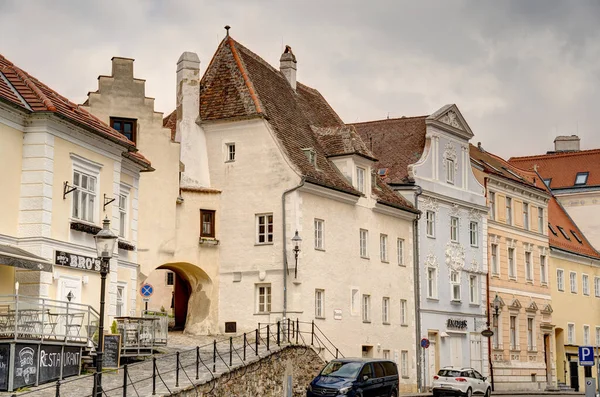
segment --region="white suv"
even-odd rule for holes
[[[472,368],[449,367],[445,367],[439,370],[438,375],[433,377],[432,391],[434,397],[438,397],[444,395],[456,395],[470,397],[474,395],[482,395],[489,397],[491,393],[491,386],[487,379],[478,372]]]

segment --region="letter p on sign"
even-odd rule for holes
[[[594,366],[594,351],[592,347],[588,346],[583,346],[579,347],[579,365],[582,366]]]

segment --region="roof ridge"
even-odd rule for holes
[[[237,66],[244,80],[246,86],[253,101],[255,106],[256,112],[260,114],[264,114],[257,96],[256,92],[252,83],[244,66],[235,46],[238,43],[229,36],[227,37],[229,46]]]
[[[428,115],[423,115],[421,116],[404,116],[396,118],[391,118],[375,120],[364,121],[360,122],[348,123],[349,125],[364,124],[383,122],[394,121],[406,120],[417,119],[421,118],[424,119],[430,116]]]
[[[13,69],[17,75],[23,82],[29,88],[33,91],[35,95],[37,95],[39,99],[43,102],[48,111],[56,112],[56,108],[52,101],[43,93],[40,89],[31,79],[32,77],[15,65],[11,63]]]
[[[526,175],[537,176],[537,175],[538,174],[533,171],[523,169],[511,163],[498,155],[495,154],[486,150],[482,147],[484,153],[485,153],[493,157],[502,162],[505,166],[509,166],[512,169],[514,169],[518,171],[518,172],[522,172]],[[478,146],[476,146],[471,143],[468,144],[476,150],[480,150]],[[530,184],[532,184],[531,181]]]
[[[595,149],[589,149],[576,151],[562,152],[558,152],[542,154],[537,155],[525,156],[518,156],[510,157],[507,161],[524,161],[532,159],[549,158],[566,157],[584,154],[584,155],[589,154],[593,154],[600,153],[600,147]]]

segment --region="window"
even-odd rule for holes
[[[570,237],[569,236],[561,226],[557,226],[557,227],[565,239],[566,239],[570,241]]]
[[[564,291],[564,271],[561,269],[557,269],[557,289],[560,291]]]
[[[531,252],[526,251],[525,254],[525,266],[526,280],[532,282],[533,280],[533,266],[531,260],[531,256],[532,258]]]
[[[590,329],[589,325],[584,325],[583,328],[583,345],[585,346],[589,346],[590,344]]]
[[[73,210],[72,214],[73,218],[90,222],[94,222],[95,218],[96,186],[97,181],[96,177],[77,170],[75,170],[73,177],[73,184],[77,189],[73,191]]]
[[[450,237],[451,241],[456,242],[458,242],[459,238],[459,219],[456,217],[451,217],[450,220]]]
[[[405,266],[404,257],[404,239],[398,238],[397,241],[397,255],[398,265],[403,266]]]
[[[583,274],[582,277],[582,291],[584,295],[589,296],[589,276],[585,274]]]
[[[540,255],[540,276],[541,284],[543,285],[547,285],[547,271],[546,256],[544,255]]]
[[[201,232],[200,237],[211,238],[215,238],[215,210],[210,210],[200,209],[201,223]]]
[[[389,361],[390,357],[390,350],[388,350],[384,349],[383,352],[383,359],[388,359]],[[385,366],[385,363],[384,364]]]
[[[452,286],[452,301],[460,301],[461,297],[461,293],[460,276],[458,271],[451,271],[451,275],[450,282]]]
[[[370,295],[363,295],[362,300],[363,304],[362,305],[362,318],[363,322],[370,322]]]
[[[497,275],[499,274],[498,252],[498,245],[496,244],[491,244],[491,254],[492,270],[492,274]]]
[[[166,285],[169,286],[173,286],[174,284],[174,273],[170,271],[167,271],[166,276]]]
[[[360,229],[360,256],[363,258],[368,258],[368,231],[364,229]]]
[[[554,236],[558,236],[557,232],[556,231],[550,223],[548,223],[548,226],[550,230]]]
[[[496,218],[496,196],[495,192],[491,192],[490,190],[489,195],[489,211],[490,211],[489,215],[491,220],[495,220]]]
[[[575,231],[571,230],[570,231],[571,233],[578,243],[581,244],[583,243],[581,239]]]
[[[433,299],[437,298],[437,269],[435,268],[429,267],[427,270],[427,297],[429,298],[433,298]]]
[[[269,284],[267,285],[257,285],[257,313],[271,313],[271,285]]]
[[[123,135],[128,139],[134,143],[136,143],[137,138],[136,133],[136,119],[117,118],[111,117],[110,122],[113,129],[114,129]]]
[[[382,300],[382,322],[385,324],[389,324],[389,317],[390,301],[389,297],[384,297]]]
[[[401,376],[404,378],[408,377],[408,351],[401,351]]]
[[[575,326],[573,323],[569,323],[568,326],[568,331],[567,340],[568,344],[572,345],[575,344]]]
[[[570,272],[569,277],[570,275],[570,289],[571,293],[577,293],[577,282],[576,273],[574,272]]]
[[[597,326],[595,330],[595,340],[596,346],[600,346],[600,327]]]
[[[401,325],[407,325],[407,300],[402,299],[400,302],[401,303],[400,308],[400,321]]]
[[[523,226],[525,230],[529,230],[529,204],[524,202],[523,205]]]
[[[510,349],[512,350],[516,350],[517,348],[517,328],[516,330],[517,324],[517,318],[515,315],[511,315],[510,318]]]
[[[508,256],[509,278],[516,278],[516,274],[515,255],[515,249],[513,248],[508,248]]]
[[[544,230],[544,215],[543,211],[544,211],[543,207],[538,207],[538,232],[543,234]]]
[[[118,285],[120,286],[117,286],[116,309],[116,316],[119,317],[124,315],[125,313],[124,302],[125,304],[125,286]]]
[[[314,245],[315,249],[322,250],[324,250],[324,221],[320,219],[315,219],[314,222]]]
[[[600,277],[595,277],[594,279],[594,283],[595,297],[600,297]]]
[[[351,311],[353,315],[358,315],[360,311],[359,290],[357,289],[352,289],[351,294]]]
[[[119,214],[119,237],[125,238],[127,229],[127,198],[128,198],[126,194],[121,194],[118,196]]]
[[[469,287],[470,303],[473,304],[478,304],[478,283],[477,276],[472,274],[469,278]]]
[[[266,244],[273,243],[273,214],[262,214],[256,216],[257,230],[257,244]]]
[[[426,214],[426,232],[428,237],[435,237],[435,212],[431,211],[427,211]]]
[[[387,245],[388,240],[388,236],[384,234],[380,234],[380,257],[382,262],[388,262],[388,256],[387,249],[388,243]]]
[[[506,222],[508,225],[512,225],[512,198],[508,197],[506,197]]]
[[[471,220],[470,225],[470,245],[474,247],[478,247],[478,223]]]
[[[531,318],[527,318],[527,337],[528,349],[529,351],[533,351],[535,350],[534,331],[534,319],[530,317]]]
[[[501,336],[499,335],[500,329],[500,325],[499,327],[500,320],[498,315],[498,318],[494,318],[492,324],[492,330],[494,334],[492,338],[492,346],[495,350],[500,348],[500,340],[502,340]]]
[[[588,177],[589,173],[587,172],[578,172],[576,176],[575,185],[585,185],[587,182]]]
[[[547,187],[550,187],[551,182],[552,178],[546,178],[548,179],[543,179],[544,182]]]
[[[322,289],[316,289],[315,292],[315,317],[318,318],[324,318],[324,290]]]
[[[357,190],[364,194],[366,193],[365,186],[365,176],[366,172],[364,168],[360,167],[356,167],[357,177]]]
[[[226,162],[234,162],[235,160],[236,148],[235,143],[227,143],[226,146]]]
[[[309,161],[312,166],[316,166],[317,163],[316,158],[316,151],[312,148],[305,148],[307,149],[302,149],[305,155]]]
[[[450,159],[446,159],[446,181],[451,184],[454,184],[455,176],[455,165],[454,160]]]

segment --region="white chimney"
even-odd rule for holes
[[[580,151],[580,138],[576,135],[572,135],[570,136],[557,136],[554,141],[555,147],[555,152],[567,152]]]
[[[280,70],[286,78],[294,91],[296,91],[296,78],[297,62],[295,57],[290,46],[286,45],[285,50],[280,59]]]
[[[184,52],[179,59],[177,65],[177,92],[176,103],[177,117],[175,141],[180,143],[180,158],[185,167],[181,177],[181,187],[189,187],[193,188],[210,186],[210,181],[208,165],[206,140],[204,131],[198,123],[200,119],[200,60],[196,53],[190,52]]]

